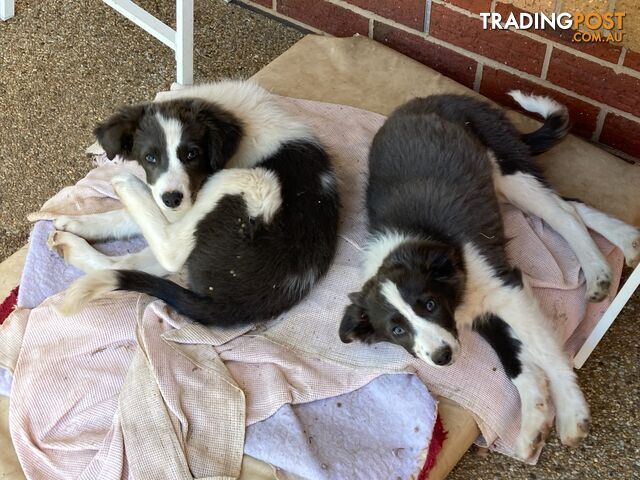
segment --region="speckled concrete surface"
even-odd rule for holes
[[[17,0],[16,16],[8,22],[0,22],[0,260],[4,259],[26,242],[30,226],[25,219],[26,214],[36,209],[63,186],[73,183],[92,167],[83,152],[92,141],[91,131],[94,124],[120,105],[152,98],[156,91],[168,89],[175,78],[173,52],[100,1]],[[237,6],[228,5],[221,0],[196,1],[195,78],[197,82],[224,77],[249,77],[304,36],[300,32]],[[174,0],[143,0],[138,3],[166,22],[174,22]]]
[[[23,217],[63,186],[74,182],[92,167],[82,153],[91,140],[91,126],[121,104],[151,98],[156,91],[168,88],[174,77],[173,53],[98,1],[18,0],[16,18],[0,25],[0,259],[4,258],[26,242],[29,227]],[[638,331],[640,296],[636,294],[586,365],[578,374],[593,411],[592,433],[585,445],[575,450],[561,446],[553,436],[537,466],[528,466],[499,455],[479,456],[472,452],[466,455],[449,478],[459,480],[502,479],[640,479],[640,418],[640,353]],[[248,77],[303,36],[299,32],[241,8],[224,4],[221,0],[199,0],[196,4],[196,81],[230,76]],[[165,20],[173,19],[173,0],[137,2]]]

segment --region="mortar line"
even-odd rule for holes
[[[596,142],[599,140],[603,127],[608,111],[609,110],[605,108],[601,108],[597,116],[596,121],[596,127],[592,136],[592,141]]]
[[[473,90],[479,93],[481,84],[483,72],[483,65],[481,62],[477,62],[477,67],[473,86]]]

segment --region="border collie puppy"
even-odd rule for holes
[[[351,304],[347,307],[338,332],[343,342],[359,341],[370,343],[385,341],[401,345],[411,354],[437,367],[452,364],[459,350],[458,331],[471,326],[491,344],[521,395],[522,420],[516,454],[529,460],[543,444],[552,422],[549,393],[556,407],[558,432],[563,444],[577,445],[588,433],[589,411],[566,355],[520,272],[510,265],[505,253],[505,239],[498,201],[500,196],[527,212],[541,217],[564,236],[576,252],[586,277],[588,299],[598,302],[609,292],[610,269],[586,230],[589,226],[622,247],[630,265],[640,260],[640,233],[634,228],[581,204],[571,204],[561,199],[544,181],[530,155],[541,153],[560,141],[568,133],[567,109],[549,99],[512,92],[515,99],[528,110],[541,113],[546,119],[540,130],[521,136],[501,112],[484,102],[467,96],[446,95],[415,99],[396,110],[375,136],[369,158],[369,179],[366,201],[369,219],[370,241],[364,263],[365,283],[360,292],[349,294]]]
[[[232,326],[270,319],[288,309],[305,296],[328,269],[336,247],[339,203],[336,178],[328,155],[308,126],[284,111],[274,96],[250,82],[228,81],[182,90],[178,99],[125,107],[94,130],[109,159],[117,155],[138,162],[146,171],[146,183],[131,174],[116,175],[111,182],[125,209],[102,214],[58,217],[53,221],[57,231],[50,236],[49,246],[62,254],[67,262],[89,273],[70,286],[60,310],[65,314],[75,312],[91,300],[113,290],[129,290],[145,293],[162,299],[180,313],[199,322],[219,326]],[[122,257],[108,257],[97,252],[84,239],[118,238],[142,233],[149,247],[138,253]],[[162,277],[186,269],[188,290]]]

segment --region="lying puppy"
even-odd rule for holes
[[[521,396],[522,420],[516,453],[524,459],[530,459],[543,444],[552,422],[548,390],[557,411],[556,426],[563,444],[577,445],[588,432],[589,410],[574,375],[571,365],[520,272],[510,265],[505,253],[506,241],[498,203],[499,197],[544,220],[565,237],[575,251],[586,275],[588,300],[598,301],[607,295],[611,278],[609,266],[586,230],[589,226],[622,248],[629,264],[636,264],[640,258],[640,235],[638,230],[581,204],[565,202],[547,185],[530,156],[549,149],[568,133],[568,111],[552,100],[513,92],[513,97],[529,110],[541,113],[546,119],[540,130],[521,136],[500,111],[472,97],[447,95],[412,100],[394,112],[375,136],[369,158],[369,180],[366,203],[369,217],[370,240],[364,266],[366,282],[360,292],[350,294],[351,303],[346,309],[339,331],[342,342],[393,342],[435,367],[452,364],[459,349],[458,330],[471,326],[492,345]]]
[[[207,325],[229,326],[270,319],[296,304],[327,271],[336,248],[339,204],[336,178],[329,157],[307,125],[283,111],[275,97],[256,85],[247,82],[227,81],[181,91],[177,100],[126,107],[95,129],[95,134],[111,160],[116,154],[139,163],[146,170],[146,184],[131,174],[115,176],[112,182],[125,210],[76,217],[62,216],[53,220],[57,230],[49,239],[50,247],[62,254],[67,262],[88,273],[69,288],[60,312],[71,314],[95,298],[114,290],[132,290],[160,298],[182,314]],[[150,247],[136,254],[116,258],[103,255],[88,244],[86,239],[120,238],[141,233]],[[162,277],[180,271],[185,267],[188,279],[188,290]]]

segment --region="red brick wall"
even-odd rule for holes
[[[551,96],[566,104],[571,112],[574,133],[594,142],[598,142],[627,160],[636,161],[640,158],[640,53],[621,46],[607,43],[572,43],[569,32],[542,31],[484,30],[478,13],[494,11],[505,15],[518,9],[510,4],[489,0],[239,0],[258,9],[317,31],[337,36],[366,35],[426,65],[508,107],[518,108],[506,92],[514,88]]]

